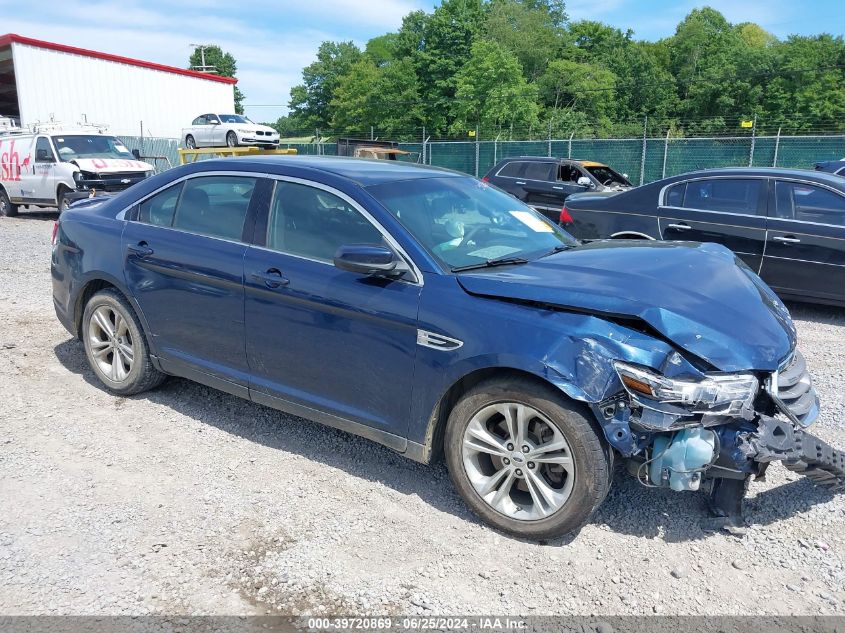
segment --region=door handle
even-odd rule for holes
[[[686,224],[682,223],[678,224],[671,224],[667,225],[666,229],[672,229],[680,231],[684,231],[691,230],[692,227]]]
[[[771,241],[786,244],[796,244],[801,242],[801,240],[792,236],[777,236],[773,237]]]
[[[148,246],[148,245],[145,241],[141,241],[136,245],[131,245],[127,246],[127,251],[131,254],[135,255],[142,259],[151,256],[154,252],[154,250]]]
[[[520,185],[524,185],[527,183],[524,181],[515,181],[515,184]]]
[[[555,190],[562,190],[565,189],[561,186],[553,186],[552,188]]]
[[[266,271],[256,272],[251,275],[252,279],[257,282],[262,283],[268,288],[276,288],[288,285],[290,281],[282,275],[281,271],[275,268],[271,268]]]

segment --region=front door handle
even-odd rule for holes
[[[151,256],[155,251],[147,245],[146,241],[142,241],[137,244],[133,245],[131,244],[127,246],[128,252],[142,259]]]
[[[801,240],[792,236],[777,236],[773,237],[771,241],[786,244],[796,244],[801,242]]]
[[[691,230],[692,227],[686,224],[682,223],[678,224],[671,224],[667,225],[666,229],[672,229],[680,231],[684,231]]]
[[[524,181],[515,181],[515,184],[518,185],[524,185],[527,183]]]
[[[281,271],[275,268],[271,268],[266,271],[255,272],[251,276],[254,281],[264,284],[267,288],[276,288],[288,285],[290,281],[282,275]]]
[[[552,188],[555,190],[562,190],[565,189],[561,186],[553,186]]]

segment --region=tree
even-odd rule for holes
[[[413,138],[422,124],[421,108],[416,76],[412,62],[408,58],[391,62],[379,67],[373,60],[367,57],[354,64],[346,75],[341,78],[331,104],[333,113],[331,123],[334,129],[366,134],[372,126],[381,135],[386,135],[392,138]]]
[[[538,82],[542,103],[552,110],[572,110],[580,112],[593,121],[608,120],[613,113],[616,100],[615,93],[616,75],[608,70],[596,65],[560,59],[550,63],[545,73]]]
[[[224,77],[236,78],[237,72],[237,63],[234,57],[230,53],[222,51],[220,47],[216,45],[196,47],[189,59],[189,68],[200,68],[204,71],[210,67],[214,73]],[[236,114],[244,114],[243,103],[245,96],[236,84],[233,91],[235,110]]]
[[[415,58],[424,104],[424,115],[431,129],[436,132],[444,132],[450,123],[446,115],[450,110],[457,91],[458,73],[469,60],[473,44],[483,21],[484,9],[481,0],[445,0],[422,23],[423,29],[421,47]]]
[[[560,54],[568,40],[566,32],[560,24],[557,12],[547,6],[535,6],[541,3],[536,0],[491,0],[483,28],[483,35],[487,39],[498,43],[514,54],[522,66],[527,81],[535,81],[545,70],[550,61]]]
[[[327,127],[331,119],[331,102],[341,77],[347,73],[351,67],[361,59],[362,53],[354,43],[325,41],[319,46],[317,60],[303,70],[303,84],[293,87],[289,106],[292,114],[299,118],[308,127]]]
[[[508,127],[537,125],[539,108],[536,102],[536,87],[529,85],[524,78],[522,68],[514,55],[495,42],[481,40],[472,45],[470,57],[462,68],[455,74],[456,94],[451,110],[453,121],[451,128],[454,133],[479,127],[496,132]]]

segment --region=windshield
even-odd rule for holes
[[[233,114],[223,114],[218,116],[223,123],[252,123],[252,121],[246,117],[241,115]]]
[[[52,140],[58,152],[61,161],[67,162],[76,159],[102,158],[127,159],[135,159],[130,151],[116,137],[97,135],[68,135],[66,136],[53,136]]]
[[[603,185],[608,186],[616,185],[631,186],[631,183],[623,176],[614,170],[606,166],[586,166],[587,171]]]
[[[473,178],[444,177],[399,181],[368,187],[368,191],[386,207],[429,252],[448,268],[469,266],[503,258],[533,259],[551,252],[557,248],[574,246],[578,243],[573,237],[518,200],[498,189]]]

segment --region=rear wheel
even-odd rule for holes
[[[608,493],[612,471],[612,456],[585,412],[555,389],[525,378],[492,380],[479,384],[461,399],[450,414],[446,432],[444,449],[452,481],[465,501],[482,519],[499,529],[520,537],[546,539],[560,536],[583,526]]]
[[[58,192],[57,199],[57,207],[60,213],[64,212],[66,210],[70,207],[71,202],[68,197],[69,190],[63,187],[61,187]]]
[[[148,346],[139,322],[132,308],[123,296],[115,290],[107,289],[93,295],[86,305],[83,316],[82,335],[87,359],[94,372],[107,389],[119,395],[132,395],[157,387],[166,377],[152,365]]]
[[[226,140],[227,146],[231,148],[238,146],[238,142],[237,135],[231,131],[227,133]]]
[[[0,217],[12,217],[18,215],[18,205],[12,204],[6,192],[3,188],[0,188]]]
[[[194,137],[191,135],[187,135],[185,140],[185,144],[187,149],[196,149],[196,143]]]

